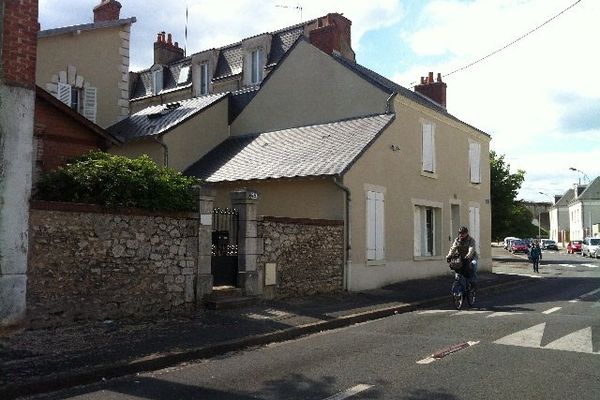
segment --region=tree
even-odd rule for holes
[[[88,203],[101,205],[112,208],[132,207],[150,210],[181,211],[193,210],[198,206],[192,188],[200,182],[195,178],[184,176],[177,171],[159,166],[146,155],[133,159],[100,152],[90,152],[59,169],[45,174],[37,184],[36,198],[41,200]]]
[[[532,228],[536,229],[531,222],[532,218],[531,213],[519,202],[515,199],[525,178],[525,171],[519,170],[515,173],[510,174],[510,165],[505,162],[504,155],[497,155],[494,151],[490,151],[491,186],[492,240],[498,241],[507,236],[514,236],[531,237]]]

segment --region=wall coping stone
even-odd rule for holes
[[[340,226],[344,225],[344,221],[342,220],[316,219],[306,218],[277,217],[279,216],[263,216],[258,218],[259,221],[268,222],[283,223],[288,224],[307,225],[330,226]]]
[[[116,208],[114,209],[94,204],[82,203],[45,201],[37,200],[30,200],[30,208],[37,210],[68,212],[82,212],[102,214],[114,214],[140,216],[159,216],[180,219],[200,219],[198,212],[157,211],[153,211],[134,208]]]

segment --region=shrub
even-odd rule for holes
[[[191,187],[199,182],[196,178],[184,176],[172,169],[160,167],[146,155],[133,159],[95,151],[80,157],[63,167],[42,176],[37,186],[36,198],[40,200],[74,202],[97,204],[112,208],[125,207],[132,207],[150,210],[189,211],[196,209],[197,203]]]

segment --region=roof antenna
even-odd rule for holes
[[[296,6],[280,5],[276,5],[274,6],[280,8],[293,9],[299,11],[300,15],[300,20],[301,24],[303,21],[303,8],[300,4],[299,1]]]

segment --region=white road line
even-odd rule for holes
[[[485,317],[487,318],[492,318],[496,317],[509,316],[523,314],[522,312],[495,312],[487,316]]]
[[[519,273],[514,273],[508,272],[497,271],[493,272],[496,274],[500,274],[518,276],[523,276],[533,278],[537,278],[539,279],[544,278],[540,275],[538,275]]]
[[[437,360],[438,360],[438,358],[434,358],[434,354],[430,356],[416,362],[418,364],[422,364],[422,365],[431,363]],[[463,347],[466,348],[471,347],[481,342],[479,341],[467,341],[468,346],[467,347]]]
[[[367,390],[373,387],[374,385],[363,384],[359,384],[342,392],[336,394],[325,399],[326,400],[342,400],[353,396],[359,393]]]
[[[453,316],[466,315],[473,315],[477,314],[490,313],[490,311],[480,310],[465,310],[463,311],[459,311],[454,314],[453,315]]]
[[[582,265],[587,267],[590,268],[597,268],[600,266],[593,264],[582,264]]]
[[[427,310],[416,313],[420,315],[423,314],[430,314],[447,313],[456,312],[456,310],[440,310],[437,309],[433,310]]]
[[[541,313],[545,314],[550,314],[561,309],[563,307],[553,307],[553,308],[546,310]]]

